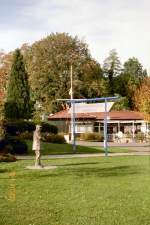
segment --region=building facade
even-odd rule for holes
[[[148,122],[144,120],[144,116],[141,113],[133,111],[111,111],[111,105],[112,104],[108,105],[107,119],[107,123],[108,139],[111,141],[115,141],[116,134],[121,131],[123,133],[124,137],[127,137],[133,140],[135,138],[136,134],[143,133],[143,135],[147,135],[149,132],[149,126]],[[78,136],[82,133],[90,133],[94,132],[103,133],[104,129],[104,120],[106,115],[103,109],[103,106],[99,105],[102,103],[96,104],[95,103],[93,108],[92,109],[92,104],[86,104],[85,103],[83,107],[81,107],[81,102],[79,108],[77,103],[75,114],[75,132]],[[69,110],[65,110],[49,115],[49,116],[48,120],[52,123],[58,126],[59,132],[68,133],[72,132],[71,131],[71,109],[67,109]],[[88,107],[85,106],[88,105]]]

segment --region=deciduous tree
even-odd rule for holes
[[[137,60],[139,59],[132,57],[134,58],[129,58],[124,64],[122,72],[120,76],[116,78],[116,83],[115,88],[116,86],[116,92],[125,97],[126,96],[129,102],[129,106],[132,110],[134,107],[134,102],[133,98],[134,94],[142,82],[143,80],[147,75],[147,71],[144,69],[143,68],[142,64]]]
[[[134,103],[135,109],[137,109],[139,111],[144,113],[146,118],[146,119],[150,121],[150,77],[146,77],[140,86],[136,91],[134,95]]]
[[[6,90],[7,83],[8,79],[8,75],[10,71],[12,63],[12,53],[10,53],[6,54],[5,52],[1,50],[0,53],[0,102],[4,102],[4,101]]]
[[[73,37],[65,33],[55,33],[57,34],[52,34],[45,38],[33,44],[28,50],[25,57],[26,59],[26,63],[29,75],[29,81],[31,85],[32,89],[33,98],[36,100],[42,101],[42,105],[45,110],[49,112],[58,110],[64,106],[64,103],[59,104],[56,100],[59,98],[69,98],[70,82],[70,67],[72,64],[73,72],[73,81],[74,97],[79,98],[83,97],[98,96],[103,95],[104,88],[100,89],[96,88],[90,89],[88,85],[100,85],[102,77],[102,71],[99,64],[94,60],[92,59],[88,49],[87,44],[77,38],[79,37]]]

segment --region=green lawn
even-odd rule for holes
[[[65,154],[71,154],[73,153],[72,149],[72,145],[70,144],[61,144],[47,143],[43,142],[41,145],[41,147],[42,155]],[[93,147],[77,146],[77,148],[76,153],[80,154],[85,153],[83,154],[90,153],[104,153],[104,149],[101,147]],[[109,152],[113,153],[118,152],[131,152],[131,150],[126,149],[128,148],[114,147],[110,147],[109,150]],[[32,150],[32,141],[26,141],[28,148],[29,152],[28,150],[29,155],[34,155],[34,152]]]
[[[150,158],[145,156],[138,157],[133,156],[131,157],[111,157],[62,159],[43,160],[44,165],[58,165],[57,169],[49,171],[39,171],[27,170],[25,166],[35,164],[32,160],[21,160],[14,163],[0,163],[0,225],[150,225],[150,215],[149,211],[150,203]]]

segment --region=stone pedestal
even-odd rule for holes
[[[56,166],[28,166],[25,168],[33,170],[50,170],[55,169],[58,167]]]

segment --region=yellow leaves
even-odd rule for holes
[[[0,101],[4,101],[4,98],[6,89],[6,85],[8,80],[8,76],[12,63],[12,55],[11,53],[7,54],[3,53],[4,54],[0,53],[0,66],[1,64],[0,69]]]
[[[146,120],[150,121],[150,79],[148,76],[143,82],[138,90],[136,91],[134,96],[135,108],[141,112],[143,112],[145,115]]]

